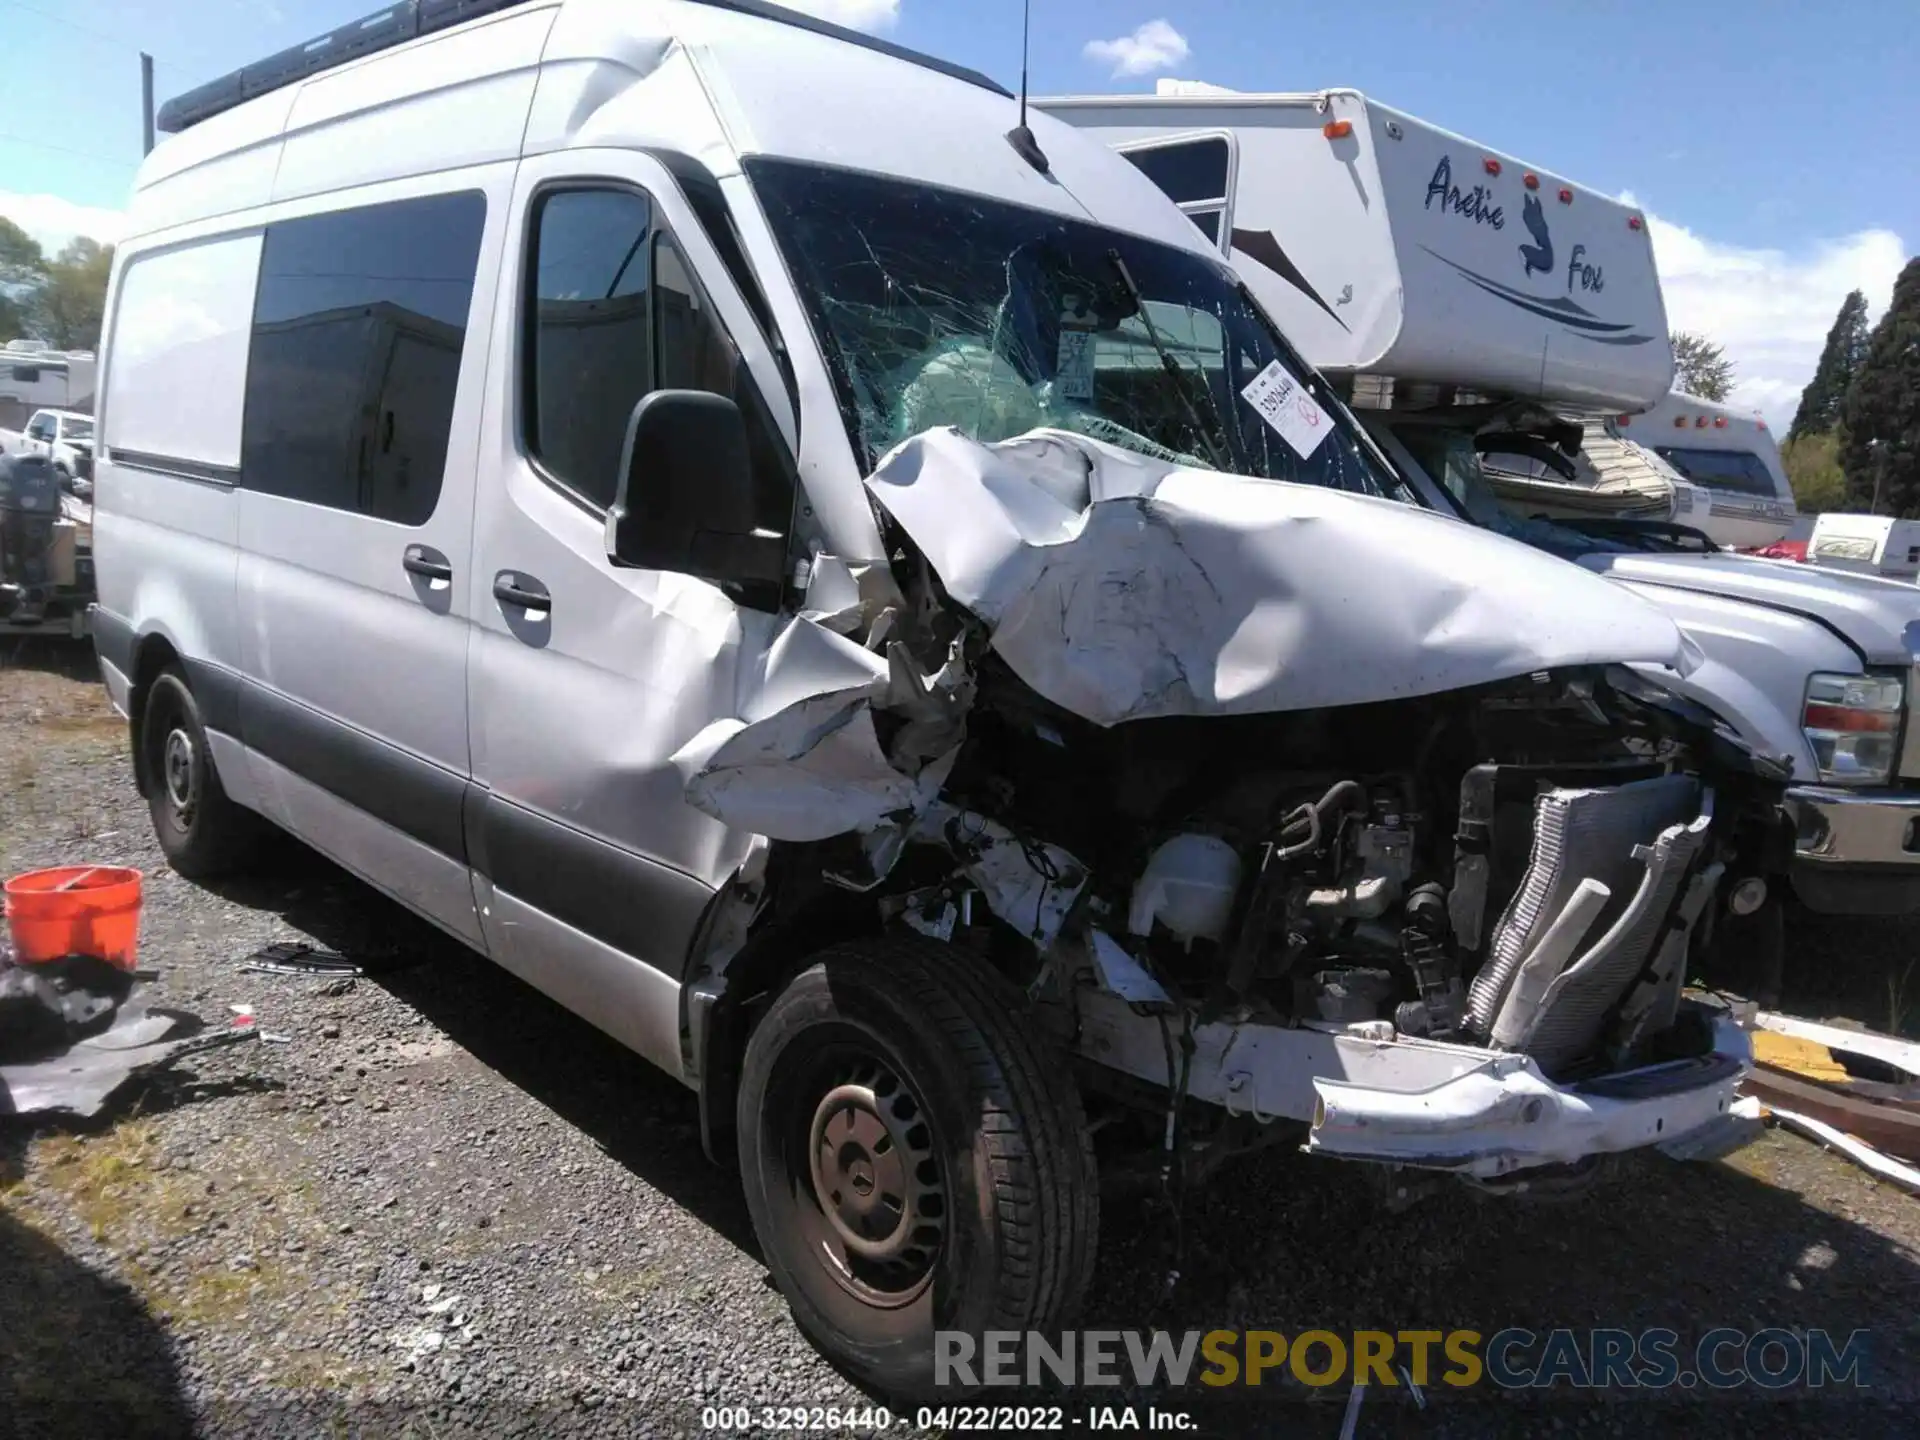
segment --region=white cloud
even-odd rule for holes
[[[116,243],[124,229],[125,217],[122,211],[82,205],[49,194],[25,194],[0,190],[0,215],[11,220],[40,242],[50,257],[76,235],[87,235],[104,243]]]
[[[1671,329],[1701,333],[1720,344],[1736,367],[1733,403],[1761,410],[1774,430],[1784,433],[1813,372],[1826,336],[1848,291],[1859,288],[1867,297],[1870,319],[1878,319],[1908,252],[1900,236],[1887,229],[1871,229],[1818,242],[1795,251],[1744,247],[1716,241],[1649,211],[1647,216]],[[1639,204],[1629,193],[1621,197],[1627,204]]]
[[[1141,25],[1131,34],[1110,39],[1088,41],[1083,52],[1087,58],[1112,65],[1113,77],[1142,75],[1169,68],[1189,57],[1190,49],[1186,38],[1164,19],[1154,19]]]
[[[787,7],[807,13],[827,21],[867,32],[879,32],[893,28],[899,18],[900,0],[782,0]]]

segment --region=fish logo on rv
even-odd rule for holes
[[[1606,321],[1569,296],[1541,296],[1476,271],[1423,244],[1420,248],[1482,291],[1533,315],[1559,323],[1565,332],[1607,346],[1639,346],[1654,340],[1654,335],[1634,331],[1632,324]],[[1493,203],[1493,191],[1481,184],[1466,192],[1453,183],[1450,157],[1443,156],[1426,187],[1425,208],[1465,217],[1476,224],[1496,229],[1504,228],[1504,209]],[[1517,246],[1525,278],[1552,274],[1557,281],[1555,249],[1545,212],[1535,196],[1525,195],[1520,219],[1535,243]],[[1575,244],[1565,281],[1570,293],[1577,284],[1583,293],[1596,293],[1605,289],[1602,268],[1585,262],[1586,246]]]
[[[1550,230],[1540,203],[1531,193],[1523,198],[1523,223],[1536,243],[1532,245],[1521,244],[1518,249],[1524,263],[1525,274],[1529,276],[1536,272],[1549,273],[1554,269],[1554,252]]]

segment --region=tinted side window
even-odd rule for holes
[[[610,507],[617,491],[626,431],[634,406],[655,389],[693,389],[734,398],[744,410],[756,482],[756,519],[768,529],[787,529],[792,492],[783,455],[755,388],[744,380],[743,365],[672,236],[658,225],[649,198],[626,190],[567,189],[546,195],[536,214],[524,422],[528,451],[553,478],[598,508]]]
[[[485,213],[484,195],[465,191],[276,222],[265,230],[254,313],[242,439],[241,483],[248,488],[409,525],[428,520],[439,498]]]
[[[651,202],[630,190],[563,190],[548,195],[540,204],[535,223],[531,341],[526,356],[529,378],[524,429],[529,452],[558,480],[603,509],[612,504],[627,424],[635,403],[655,387],[649,308],[653,262]]]
[[[1229,163],[1228,143],[1224,138],[1215,138],[1125,151],[1123,156],[1176,202],[1183,205],[1194,202],[1222,201],[1226,198]]]
[[[1776,483],[1761,458],[1750,452],[1656,446],[1656,452],[1690,481],[1701,486],[1757,496],[1775,497],[1777,493]]]

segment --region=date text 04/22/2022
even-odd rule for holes
[[[1126,1405],[1067,1407],[1055,1405],[1021,1406],[958,1405],[920,1408],[911,1416],[896,1415],[883,1407],[731,1406],[706,1407],[700,1416],[703,1430],[754,1433],[851,1430],[864,1433],[885,1433],[898,1426],[904,1431],[921,1433],[1115,1431],[1191,1432],[1197,1424],[1185,1411]]]

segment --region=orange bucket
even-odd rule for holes
[[[142,872],[133,868],[100,866],[56,868],[30,872],[5,882],[5,910],[19,964],[45,963],[73,953],[93,956],[124,970],[133,971],[142,895]]]

